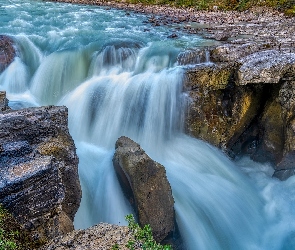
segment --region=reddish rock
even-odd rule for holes
[[[12,61],[13,61],[16,54],[16,51],[14,45],[14,41],[9,37],[4,35],[0,35],[0,74],[6,68],[7,68]]]

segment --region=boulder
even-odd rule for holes
[[[113,163],[118,177],[124,191],[128,198],[134,206],[135,211],[137,212],[139,224],[143,226],[150,223],[155,240],[160,242],[171,233],[173,232],[175,227],[174,222],[174,201],[171,188],[166,176],[165,168],[160,164],[152,160],[138,144],[126,137],[120,137],[116,143],[116,150],[113,159]]]
[[[128,241],[132,241],[136,243],[134,237],[128,227],[124,226],[119,226],[102,223],[84,230],[75,230],[71,232],[66,235],[57,237],[51,241],[45,246],[39,249],[42,250],[64,250],[68,249],[85,250],[97,250],[116,249],[120,249],[125,250],[130,249],[126,246],[128,243]],[[143,249],[140,247],[140,242],[132,249]],[[112,248],[116,245],[119,248]]]
[[[218,62],[228,62],[232,63],[236,62],[241,58],[249,55],[260,50],[262,46],[254,42],[246,42],[248,43],[240,44],[226,44],[218,46],[214,48],[210,51],[210,56],[212,61],[217,63]]]
[[[242,58],[238,61],[241,65],[238,71],[237,85],[242,85],[258,83],[273,83],[271,84],[278,83],[283,78],[287,75],[291,76],[295,81],[295,53],[288,53],[282,52],[275,50],[266,50],[257,52]]]
[[[16,54],[16,52],[14,42],[10,37],[4,35],[0,35],[0,73],[5,70],[5,68],[9,66],[9,64],[13,61]]]
[[[0,202],[16,219],[21,225],[33,235],[35,239],[41,240],[46,240],[68,232],[73,230],[73,222],[74,216],[79,206],[81,197],[81,190],[78,175],[78,160],[74,143],[68,131],[67,107],[50,107],[31,108],[15,111],[7,111],[0,113]]]

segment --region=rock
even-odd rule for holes
[[[16,51],[14,45],[14,41],[9,37],[5,35],[0,35],[0,73],[7,67],[8,67],[11,62],[13,61],[16,54]]]
[[[179,54],[177,57],[177,63],[180,65],[199,64],[204,63],[209,63],[210,61],[210,54],[208,50],[198,49],[194,49],[192,50],[187,50],[183,52],[179,53]]]
[[[267,50],[254,53],[239,60],[239,63],[241,63],[241,66],[238,71],[238,78],[237,85],[245,85],[251,83],[278,83],[286,74],[291,75],[294,77],[295,73],[295,53],[288,53],[280,52],[276,50]]]
[[[167,36],[167,38],[177,38],[179,36],[175,33],[170,34],[172,35]]]
[[[50,107],[31,108],[15,111],[7,111],[0,114],[0,202],[17,220],[21,225],[33,235],[35,239],[42,240],[46,240],[68,232],[73,230],[73,222],[74,216],[79,206],[81,197],[81,190],[78,175],[78,160],[74,143],[68,131],[67,111],[67,107]]]
[[[229,64],[223,63],[225,64],[205,64],[197,65],[192,68],[188,69],[185,73],[184,89],[189,90],[193,90],[202,88],[207,91],[214,90],[225,89],[228,84],[230,79],[234,72],[233,67]]]
[[[174,202],[170,185],[167,179],[165,169],[162,165],[152,160],[137,143],[126,137],[120,137],[116,143],[116,150],[113,159],[113,163],[120,182],[125,193],[129,199],[133,200],[135,210],[138,215],[139,224],[143,226],[147,224],[151,226],[155,240],[160,242],[171,233],[174,231]]]
[[[200,138],[212,144],[221,148],[225,151],[230,151],[232,146],[236,143],[238,139],[256,116],[260,106],[262,90],[259,86],[255,87],[239,87],[234,84],[233,79],[234,68],[229,64],[221,65],[209,65],[199,66],[193,69],[187,71],[186,75],[185,88],[189,96],[189,100],[186,119],[186,128],[187,132],[195,137]]]
[[[68,249],[85,250],[100,250],[113,249],[113,246],[117,245],[119,249],[126,250],[130,248],[126,247],[130,239],[136,243],[134,249],[142,249],[139,244],[134,238],[132,234],[126,226],[119,226],[102,223],[84,230],[76,230],[69,233],[67,235],[58,237],[54,239],[45,246],[39,250],[64,250]]]
[[[257,43],[253,42],[247,42],[249,43],[241,44],[226,44],[219,46],[215,47],[211,52],[211,58],[213,62],[229,62],[233,63],[237,61],[239,59],[246,56],[256,52],[261,49],[259,45]]]
[[[215,40],[220,41],[224,41],[228,40],[231,36],[231,33],[227,31],[221,31],[223,32],[218,32],[213,36]]]
[[[0,91],[0,112],[2,112],[9,109],[8,104],[8,99],[6,97],[6,92],[2,91]]]
[[[284,133],[285,128],[284,127],[285,121],[284,117],[284,113],[280,104],[275,98],[273,101],[269,101],[266,105],[262,114],[262,116],[259,122],[260,132],[259,139],[259,143],[256,154],[251,157],[255,160],[273,162],[275,165],[281,161],[283,155],[284,143],[285,138]]]

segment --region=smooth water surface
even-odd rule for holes
[[[201,141],[191,138],[183,133],[185,107],[189,100],[187,94],[183,92],[182,84],[185,67],[178,65],[177,58],[180,52],[194,47],[210,45],[213,43],[194,36],[178,33],[178,39],[167,39],[173,28],[156,27],[143,23],[147,17],[99,7],[32,1],[8,1],[0,0],[0,33],[12,36],[16,43],[17,56],[13,62],[0,76],[0,90],[6,90],[12,108],[16,108],[54,104],[65,105],[69,108],[69,127],[76,144],[79,158],[79,172],[83,193],[81,205],[75,219],[75,228],[85,228],[100,222],[126,224],[124,217],[133,211],[124,197],[114,171],[112,164],[115,143],[118,137],[125,135],[138,142],[151,157],[165,166],[168,178],[171,184],[175,201],[176,218],[186,249],[235,249],[295,249],[295,176],[283,182],[271,178],[272,170],[271,166],[258,164],[244,158],[235,163],[231,161],[217,149]]]

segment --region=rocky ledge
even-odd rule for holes
[[[271,49],[263,49],[255,42],[241,46],[226,44],[210,49],[210,55],[212,63],[201,65],[188,69],[186,75],[185,88],[190,98],[187,116],[187,132],[198,138],[201,138],[221,148],[230,155],[249,154],[254,160],[272,162],[275,167],[275,176],[283,180],[294,174],[295,127],[293,125],[294,119],[295,67],[295,53]]]
[[[93,249],[97,250],[116,249],[127,250],[128,241],[132,241],[136,243],[133,250],[142,249],[140,243],[135,240],[133,235],[127,226],[119,226],[102,223],[84,230],[76,230],[69,233],[67,235],[58,237],[54,239],[45,246],[39,250],[59,250],[74,249],[78,250]]]
[[[20,225],[32,235],[35,240],[46,241],[60,235],[64,234],[73,230],[73,222],[74,216],[80,204],[81,194],[81,190],[78,175],[78,160],[74,143],[68,131],[68,113],[66,107],[50,107],[31,108],[20,110],[12,110],[7,107],[7,100],[5,96],[5,92],[0,92],[0,202],[15,218]]]

